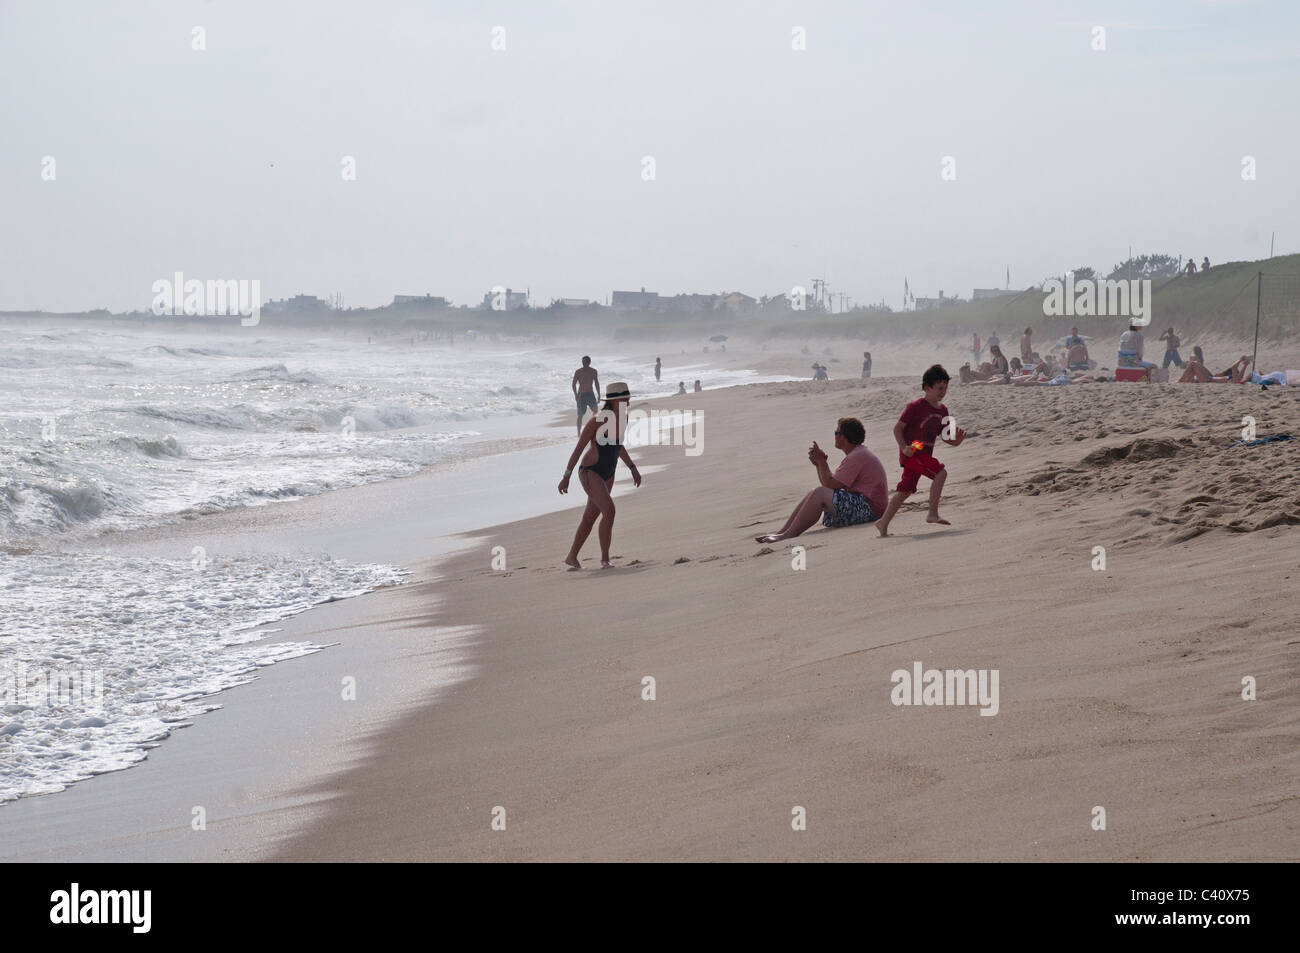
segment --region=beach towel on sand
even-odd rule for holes
[[[1229,448],[1240,446],[1246,446],[1251,447],[1279,441],[1285,441],[1293,439],[1292,434],[1279,434],[1250,441],[1238,441],[1229,445]]]

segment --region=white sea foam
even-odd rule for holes
[[[259,628],[319,604],[399,582],[404,574],[390,567],[344,564],[318,556],[207,557],[182,560],[79,554],[0,555],[0,730],[0,802],[25,795],[58,791],[74,781],[133,765],[177,726],[217,706],[210,695],[253,679],[259,668],[321,649],[312,642],[268,642]],[[100,700],[83,691],[52,697],[40,687],[72,672],[103,686]]]

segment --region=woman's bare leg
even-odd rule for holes
[[[598,533],[601,548],[602,568],[611,568],[610,557],[610,546],[612,538],[612,531],[616,510],[610,494],[614,480],[611,478],[604,481],[593,479],[593,496],[597,497],[597,504],[600,508],[601,516]]]
[[[605,511],[600,496],[608,507],[608,530],[603,520],[599,534],[601,541],[603,562],[608,562],[609,537],[612,532],[613,504],[607,484],[596,477],[590,475],[592,471],[579,471],[579,481],[588,495],[588,502],[579,523],[570,552],[564,562],[573,569],[582,569],[578,554],[588,537],[598,517],[602,516]]]

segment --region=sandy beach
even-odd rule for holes
[[[638,490],[620,468],[613,571],[566,572],[560,564],[578,516],[573,509],[483,529],[455,556],[416,563],[416,583],[364,597],[373,618],[399,618],[415,632],[472,626],[465,659],[475,673],[361,738],[356,762],[293,794],[321,808],[313,820],[263,846],[273,860],[974,860],[1197,861],[1296,860],[1300,826],[1295,591],[1300,572],[1300,442],[1232,447],[1248,414],[1262,436],[1288,432],[1300,418],[1300,391],[1228,385],[1085,384],[1063,388],[952,387],[946,403],[971,437],[940,455],[950,470],[943,510],[952,527],[926,526],[920,497],[912,497],[885,540],[870,526],[810,531],[793,543],[759,546],[753,535],[775,530],[816,477],[804,454],[812,439],[829,448],[837,416],[859,416],[892,481],[899,474],[889,430],[919,383],[896,378],[755,385],[658,402],[703,413],[703,453],[688,457],[680,446],[649,446],[634,455],[648,475]],[[992,718],[969,706],[895,706],[890,673],[924,668],[998,671],[1001,698]],[[526,485],[558,482],[568,445],[547,449],[549,465],[514,475]],[[490,568],[494,546],[504,547],[506,569]],[[594,537],[583,554],[589,567],[599,564]],[[1255,681],[1256,700],[1242,699],[1245,677]],[[791,828],[796,808],[806,813],[806,831]]]

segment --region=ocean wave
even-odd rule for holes
[[[124,436],[116,438],[112,441],[112,445],[121,449],[140,453],[153,458],[179,458],[187,455],[184,449],[173,435],[160,439],[150,439]]]
[[[322,646],[306,641],[272,642],[261,627],[321,604],[401,582],[406,572],[390,566],[345,564],[320,555],[213,557],[197,546],[186,560],[91,554],[0,555],[0,611],[8,620],[0,660],[0,802],[26,795],[57,792],[75,781],[136,764],[175,728],[216,707],[210,695],[249,681],[266,665],[322,650]]]
[[[290,372],[283,363],[266,365],[231,374],[228,380],[237,381],[260,381],[267,380],[290,383],[315,384],[321,384],[325,383],[319,376],[308,371]]]

